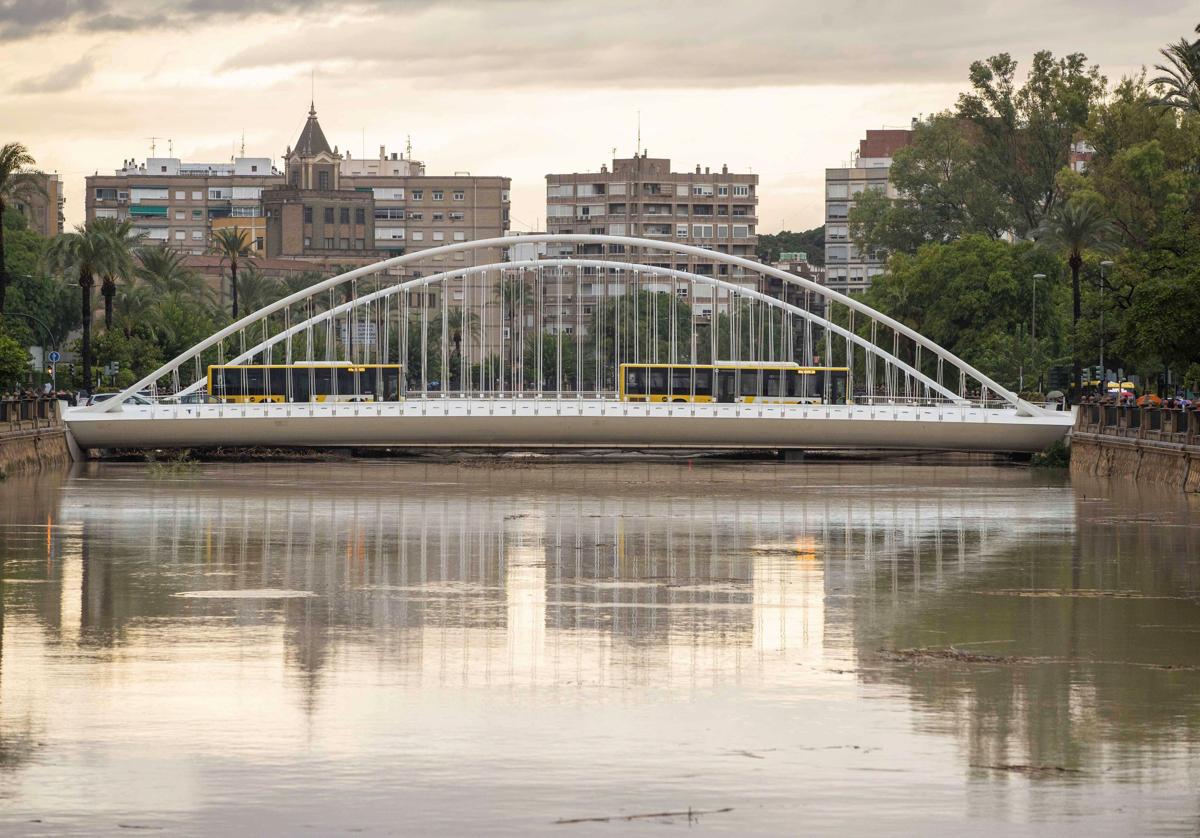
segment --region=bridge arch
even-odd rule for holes
[[[243,364],[285,342],[290,351],[292,337],[319,324],[333,323],[340,314],[349,315],[400,298],[414,289],[477,277],[508,272],[535,272],[540,279],[547,270],[557,271],[560,324],[563,301],[561,271],[574,269],[577,284],[582,271],[597,271],[607,289],[610,276],[644,290],[648,281],[658,303],[657,281],[683,282],[713,289],[714,301],[724,292],[730,321],[736,321],[738,300],[748,301],[766,311],[785,330],[797,319],[803,322],[809,356],[814,335],[830,349],[834,335],[845,344],[843,357],[849,367],[861,356],[862,374],[872,386],[881,376],[888,399],[922,397],[954,402],[987,401],[990,393],[1025,416],[1038,416],[1046,411],[1023,400],[975,368],[908,327],[856,300],[812,281],[745,258],[678,243],[628,237],[580,234],[527,234],[457,243],[394,257],[334,276],[287,296],[223,328],[125,389],[119,396],[88,409],[94,412],[116,411],[129,395],[170,378],[172,391],[193,392],[201,387],[201,376],[184,385],[179,371],[192,362],[200,373],[205,353],[217,348],[219,357],[231,338],[238,349],[228,363]],[[546,258],[467,266],[407,280],[386,274],[390,270],[478,249],[543,243],[566,245],[604,245],[696,256],[733,270],[730,278],[691,273],[666,266],[588,257]],[[349,286],[352,298],[316,312],[313,302],[335,290]],[[293,326],[289,318],[296,305],[306,306],[309,315]],[[357,293],[358,280],[374,280],[376,289],[360,297]],[[805,306],[788,302],[789,288],[803,293]],[[763,287],[768,280],[777,283],[784,299],[773,296]],[[719,318],[716,301],[707,314],[713,324]],[[443,318],[448,307],[449,292],[441,294]],[[546,321],[536,323],[537,334],[546,334]],[[821,315],[807,301],[820,299]],[[443,358],[448,334],[441,333]],[[561,364],[562,331],[557,338]],[[484,316],[489,300],[479,301]],[[427,359],[427,348],[422,345],[421,358]],[[856,329],[855,315],[864,318]],[[969,392],[977,387],[978,399]],[[689,293],[688,306],[696,299]],[[689,330],[695,335],[694,318]]]

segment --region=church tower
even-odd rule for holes
[[[331,149],[318,120],[314,104],[310,104],[310,109],[306,123],[294,147],[289,147],[284,156],[286,184],[291,188],[307,190],[330,191],[339,189],[339,164],[342,159],[336,148]]]

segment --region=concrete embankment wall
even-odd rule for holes
[[[57,402],[49,401],[15,402],[7,401],[0,403],[0,473],[8,475],[64,465],[70,462],[70,454]]]
[[[1194,425],[1200,424],[1200,414],[1146,408],[1084,405],[1080,409],[1071,438],[1071,473],[1138,481],[1172,486],[1191,492],[1200,492],[1200,434]]]

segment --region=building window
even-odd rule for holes
[[[193,191],[191,194],[191,199],[195,201],[202,200],[203,198],[203,193],[200,191]]]
[[[405,216],[405,210],[401,208],[387,207],[382,207],[376,206],[374,210],[374,218],[378,220],[404,220]]]
[[[411,220],[423,220],[423,211],[413,211],[409,210],[408,213],[408,218]]]
[[[455,231],[453,234],[453,239],[456,241],[465,241],[466,237],[465,232],[461,231]]]
[[[329,190],[329,171],[318,171],[318,189],[323,190]]]
[[[732,229],[733,237],[736,238],[745,238],[750,236],[750,229],[748,225],[738,225],[734,224]]]
[[[444,241],[444,231],[434,231],[432,234],[432,241]]]
[[[350,246],[350,241],[348,237],[341,238],[339,243],[340,249],[344,250],[348,250]]]
[[[334,249],[334,237],[324,237],[324,249]]]
[[[339,222],[343,224],[350,224],[350,210],[347,206],[339,209]]]
[[[727,197],[729,194],[729,187],[726,185],[718,186],[717,193],[718,197]]]
[[[186,191],[175,191],[175,200],[182,201],[186,199]]]
[[[830,199],[846,199],[849,195],[849,187],[847,183],[841,182],[827,182],[826,189],[826,197]]]
[[[365,208],[355,208],[355,224],[365,224]]]
[[[745,185],[735,185],[733,188],[733,196],[738,197],[747,197],[750,193],[750,187]]]
[[[203,231],[197,230],[193,230],[190,237],[194,240],[204,240],[204,235]]]
[[[679,224],[676,228],[676,234],[677,238],[684,239],[688,238],[688,225],[684,224]]]
[[[175,240],[183,240],[185,237],[185,232],[180,230],[181,231],[175,231],[174,236]]]
[[[361,238],[354,239],[354,250],[364,250],[365,246],[365,240]]]
[[[419,231],[413,231],[411,234],[411,240],[416,241],[423,241],[424,237],[423,232]]]
[[[418,201],[423,199],[423,189],[411,189],[411,200]]]
[[[303,209],[303,219],[304,223],[312,224],[313,220],[313,208],[310,206],[305,206]]]
[[[457,201],[461,201],[465,200],[465,195],[464,191],[457,190],[452,193],[453,200]]]
[[[185,220],[185,211],[181,210],[175,210],[175,220]]]
[[[729,234],[729,229],[728,225],[722,224],[717,225],[717,238],[728,238]]]
[[[201,219],[203,216],[203,211],[195,208],[192,212],[192,219]]]
[[[713,185],[692,185],[692,196],[711,197],[713,194]]]
[[[827,218],[830,220],[846,220],[848,217],[848,204],[844,203],[831,203],[827,205]]]
[[[464,221],[464,213],[460,211],[449,212],[449,219],[452,221]]]
[[[324,223],[328,224],[332,224],[334,221],[334,209],[331,207],[325,207],[323,213]]]
[[[454,261],[465,261],[465,254],[460,251],[454,254]]]
[[[444,213],[440,211],[436,211],[432,213],[432,221],[439,222],[444,220]]]
[[[713,225],[709,224],[696,224],[692,226],[693,238],[709,239],[713,237]]]
[[[437,201],[442,201],[444,198],[444,192],[441,190],[433,190],[431,194],[432,200]]]
[[[311,245],[311,238],[309,237],[304,237],[303,242],[304,246],[306,247],[310,247]]]

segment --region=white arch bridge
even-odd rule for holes
[[[854,448],[1037,452],[1067,434],[1071,415],[1032,405],[920,334],[854,299],[802,278],[744,258],[671,242],[602,235],[537,234],[461,242],[392,258],[317,282],[225,327],[105,402],[67,411],[68,430],[81,448],[260,446],[432,446],[674,448]],[[476,253],[544,244],[549,252],[533,258],[474,265]],[[414,272],[417,264],[449,266],[424,277]]]

